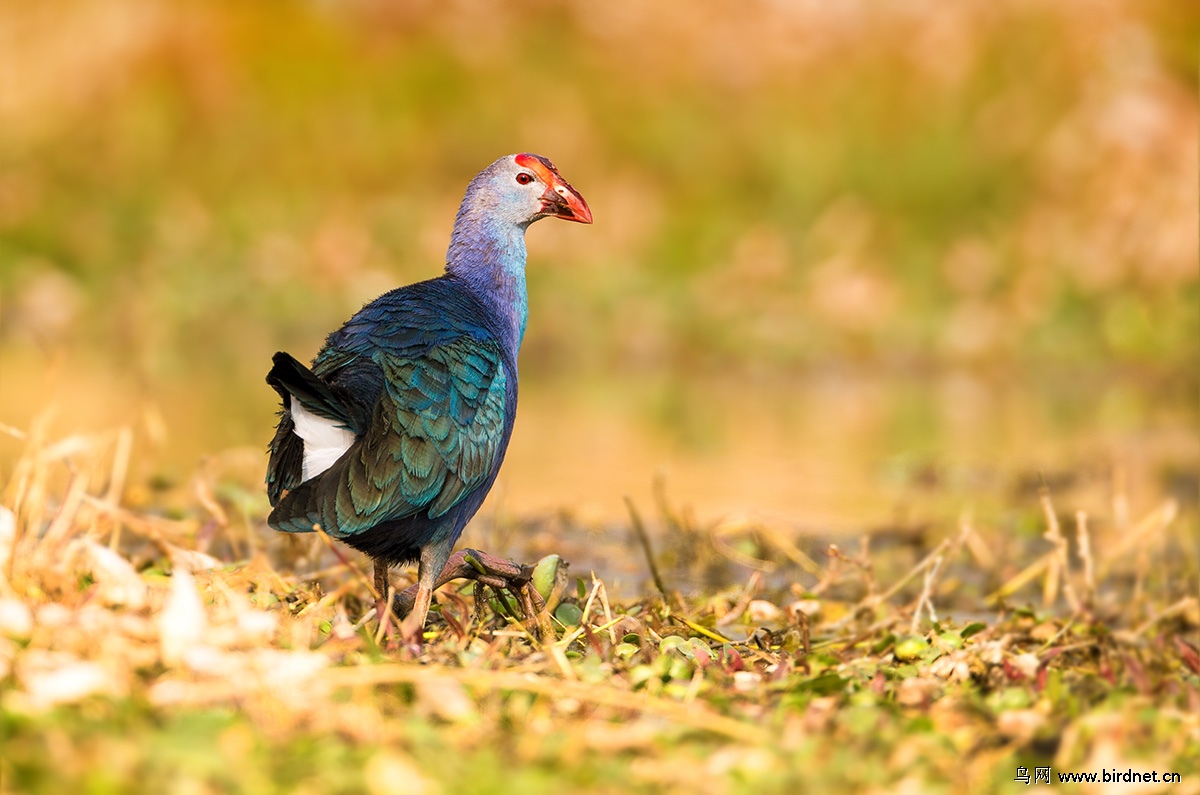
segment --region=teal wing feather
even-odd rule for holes
[[[304,516],[336,537],[348,537],[386,522],[425,512],[432,519],[442,516],[488,480],[496,464],[505,424],[508,377],[498,342],[466,335],[427,348],[415,357],[396,350],[376,349],[370,356],[382,374],[382,387],[364,432],[334,466],[284,499],[276,513],[291,515],[294,529],[305,529],[294,521]],[[304,502],[304,510],[297,512],[298,505],[289,505],[293,497]]]

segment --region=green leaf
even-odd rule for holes
[[[555,619],[565,626],[577,626],[582,622],[583,612],[579,606],[569,602],[566,602],[559,605],[554,614]]]
[[[974,622],[967,625],[959,632],[959,636],[964,640],[988,628],[987,625],[981,622]]]

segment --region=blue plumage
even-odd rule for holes
[[[512,431],[517,403],[517,356],[527,317],[524,232],[530,223],[546,216],[591,223],[588,205],[543,157],[516,154],[496,161],[471,181],[456,219],[444,276],[395,290],[366,305],[328,339],[309,369],[285,352],[276,353],[267,381],[282,397],[281,417],[271,447],[266,482],[273,510],[268,522],[280,532],[310,532],[316,526],[376,559],[376,588],[383,588],[388,564],[419,561],[418,590],[406,635],[422,627],[433,586],[463,528],[479,508],[497,476]]]

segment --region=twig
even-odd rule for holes
[[[819,649],[839,645],[845,648],[852,648],[863,642],[872,638],[879,632],[890,628],[899,623],[899,616],[888,616],[872,624],[857,635],[848,639],[842,638],[831,638],[811,643],[811,649]],[[834,629],[839,624],[843,624],[847,621],[843,619],[835,624],[828,625],[825,629]]]
[[[356,631],[360,629],[376,617],[376,611],[375,607],[371,607],[367,611],[356,623],[351,626]]]
[[[605,617],[605,621],[609,628],[610,642],[615,646],[617,642],[615,631],[613,627],[614,623],[611,609],[607,595],[606,587],[593,571],[592,576],[594,587],[598,590],[599,596]]]
[[[1197,604],[1197,598],[1189,596],[1181,599],[1150,617],[1131,633],[1135,636],[1143,635],[1160,622],[1166,619],[1185,612]]]
[[[951,539],[944,539],[939,545],[917,564],[903,577],[889,589],[875,598],[871,605],[885,602],[898,593],[907,583],[929,567],[933,562],[944,556],[951,543]]]
[[[0,433],[8,435],[19,440],[24,440],[27,438],[27,434],[23,431],[15,427],[2,422],[0,422]]]
[[[124,426],[118,431],[109,486],[102,500],[115,507],[119,504],[125,485],[131,455],[133,434],[128,426]],[[119,548],[122,531],[122,524],[117,517],[112,517],[114,526],[109,539],[109,548],[115,551]]]
[[[1044,554],[1036,561],[1011,578],[990,594],[984,598],[985,604],[992,605],[1008,597],[1038,577],[1051,564],[1051,559],[1055,553],[1051,551]]]
[[[92,509],[111,516],[114,521],[120,520],[121,525],[143,535],[166,553],[169,538],[181,543],[189,534],[194,523],[138,514],[85,493],[81,499]]]
[[[1094,561],[1092,557],[1090,535],[1088,528],[1087,515],[1085,511],[1079,510],[1076,514],[1076,527],[1078,554],[1083,566],[1084,581],[1083,586],[1083,599],[1086,606],[1090,607],[1093,603],[1096,587]]]
[[[313,530],[321,540],[339,560],[345,566],[351,571],[360,582],[366,586],[373,599],[378,601],[381,596],[371,580],[337,548],[332,539],[319,524],[313,524]],[[388,612],[394,617],[391,607],[390,599],[395,590],[389,586],[388,590],[389,596]],[[388,623],[380,616],[380,629]],[[376,639],[377,646],[380,639]]]
[[[750,603],[761,590],[763,579],[761,572],[753,571],[737,601],[727,612],[716,621],[716,627],[726,627],[738,620],[748,608]]]
[[[757,528],[779,551],[793,563],[799,566],[815,577],[821,577],[824,572],[822,567],[781,532],[765,524],[760,524]]]
[[[1148,537],[1165,529],[1177,518],[1179,507],[1175,499],[1167,499],[1157,508],[1145,516],[1131,528],[1120,534],[1120,540],[1116,543],[1105,547],[1099,562],[1099,578],[1103,580],[1116,561],[1126,561],[1130,553],[1136,547],[1144,547]]]
[[[564,649],[569,648],[581,635],[586,634],[582,623],[562,638],[556,645]],[[622,617],[618,617],[602,625],[593,627],[594,630],[602,632],[605,631],[612,631],[621,621]]]
[[[867,588],[867,599],[871,598],[876,592],[877,584],[875,580],[873,566],[870,555],[871,535],[865,532],[860,539],[861,552],[860,550],[860,569]]]
[[[551,644],[546,647],[552,660],[564,678],[572,682],[577,680],[577,677],[565,655],[564,649],[558,644]]]
[[[678,614],[671,614],[670,619],[685,625],[694,631],[702,635],[718,642],[728,644],[737,642],[713,630],[707,628]]]
[[[339,600],[355,586],[354,580],[351,579],[344,582],[331,592],[327,594],[317,601],[309,603],[296,614],[297,618],[305,616],[309,613],[327,606]]]
[[[756,571],[767,572],[773,572],[779,567],[774,562],[757,558],[742,552],[734,547],[725,540],[725,534],[712,533],[709,537],[712,544],[723,556],[736,563]]]
[[[383,640],[383,636],[386,630],[393,621],[399,627],[399,622],[393,611],[391,606],[396,594],[396,588],[389,582],[387,586],[387,598],[385,602],[385,611],[388,614],[380,619],[374,639],[375,645],[380,646]],[[424,628],[420,626],[417,630],[419,635]]]
[[[202,469],[193,480],[193,491],[198,501],[220,528],[224,529],[230,525],[227,513],[213,495],[211,486],[206,478]]]
[[[633,527],[639,539],[656,587],[662,597],[664,604],[669,606],[669,598],[653,554],[648,534],[631,498],[627,496],[624,499],[631,517]]]
[[[803,610],[796,610],[794,616],[801,632],[802,646],[802,650],[805,658],[811,657],[811,629],[809,617]]]
[[[881,594],[865,597],[855,608],[837,621],[832,623],[829,628],[833,629],[849,624],[862,610],[868,610],[891,599],[913,579],[919,574],[925,572],[927,587],[932,588],[933,580],[929,579],[932,568],[934,578],[944,558],[952,557],[958,553],[966,537],[966,530],[964,527],[956,538],[946,538],[941,542],[906,574],[886,591]],[[831,549],[836,550],[835,545],[831,545]]]
[[[944,558],[939,555],[932,563],[925,572],[923,589],[918,599],[913,613],[910,632],[914,634],[918,631],[921,612],[923,607],[928,611],[931,622],[936,623],[938,621],[932,602],[932,594],[936,579]]]
[[[77,513],[84,496],[88,478],[76,471],[71,477],[67,487],[67,493],[59,509],[41,541],[42,548],[55,549],[65,537]]]
[[[1064,635],[1068,632],[1078,618],[1078,614],[1076,614],[1069,617],[1069,618],[1060,629],[1037,650],[1038,655],[1044,652],[1052,646]],[[1086,645],[1094,645],[1093,641],[1088,641]]]
[[[818,581],[808,592],[814,596],[819,596],[840,580],[844,558],[837,544],[830,542],[825,553],[830,562],[823,574]]]
[[[974,529],[973,518],[973,512],[969,509],[961,513],[959,522],[961,534],[966,547],[981,568],[988,571],[992,570],[995,565],[995,558],[988,546]]]
[[[381,597],[372,581],[352,562],[337,548],[332,539],[319,524],[314,524],[313,529],[318,536],[343,565],[350,569],[359,581],[366,586],[373,598],[377,600]]]
[[[587,622],[589,618],[592,606],[597,596],[600,586],[599,582],[593,575],[593,586],[585,602],[580,621],[580,626]]]
[[[1067,539],[1062,535],[1060,526],[1050,498],[1049,488],[1043,483],[1039,490],[1039,498],[1047,523],[1047,529],[1043,536],[1048,541],[1054,545],[1054,553],[1050,560],[1049,567],[1043,587],[1043,605],[1049,608],[1057,598],[1060,588],[1073,613],[1080,612],[1080,604],[1070,579]]]
[[[17,519],[14,550],[23,540],[26,533],[42,526],[46,503],[47,464],[48,460],[47,439],[48,429],[58,410],[53,403],[32,420],[28,431],[23,437],[26,443],[24,451],[13,472],[7,489],[11,496],[8,500],[8,504]]]
[[[346,569],[346,565],[339,560],[337,563],[318,570],[300,573],[293,573],[280,576],[280,581],[295,587],[302,583],[313,582],[342,571]]]

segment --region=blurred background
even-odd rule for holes
[[[0,2],[0,423],[26,430],[51,406],[56,434],[132,429],[130,503],[151,503],[205,465],[227,472],[255,512],[266,506],[258,487],[277,404],[262,378],[276,349],[307,359],[360,304],[393,287],[439,274],[454,213],[468,179],[499,155],[522,150],[548,155],[593,206],[594,227],[544,222],[529,230],[530,322],[522,355],[522,407],[506,466],[485,515],[598,527],[625,517],[624,494],[648,506],[654,482],[698,524],[766,520],[822,538],[884,526],[949,521],[966,509],[1000,530],[1013,524],[1011,505],[1034,510],[1037,483],[1077,492],[1062,507],[1107,506],[1117,490],[1146,510],[1166,496],[1196,504],[1200,318],[1197,235],[1197,64],[1200,6],[1186,2],[746,2],[699,5],[556,2],[159,2],[79,0],[64,4]],[[0,474],[20,452],[20,439],[1,436]]]

